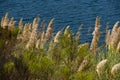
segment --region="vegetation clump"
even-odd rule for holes
[[[59,31],[58,31],[56,35],[53,35],[54,18],[53,20],[52,18],[46,29],[45,22],[41,20],[41,26],[42,27],[38,28],[40,20],[39,18],[34,18],[33,23],[29,23],[23,24],[23,19],[20,19],[18,26],[15,27],[15,22],[14,18],[8,19],[8,13],[6,13],[6,15],[1,19],[0,30],[0,80],[119,80],[120,78],[120,47],[120,31],[119,22],[116,22],[112,30],[106,30],[106,36],[105,40],[106,46],[102,47],[102,50],[101,48],[98,44],[100,36],[100,18],[98,17],[96,18],[95,25],[95,29],[93,33],[93,38],[91,43],[84,43],[80,44],[79,40],[80,38],[80,34],[82,24],[75,35],[74,36],[68,25],[63,31],[63,29]]]

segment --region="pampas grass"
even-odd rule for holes
[[[40,41],[40,47],[42,50],[46,41],[45,34],[45,32],[42,32],[41,38]]]
[[[54,38],[54,42],[57,43],[59,42],[59,39],[62,32],[60,31],[59,30]]]
[[[78,40],[80,39],[80,30],[82,29],[83,25],[84,24],[81,24],[75,36],[75,39]]]
[[[107,59],[105,59],[101,61],[97,64],[96,71],[99,77],[100,77],[103,70],[103,68],[107,62]]]
[[[36,43],[36,48],[39,49],[40,43],[40,39],[38,39]]]
[[[101,18],[97,17],[95,23],[95,28],[93,33],[93,37],[90,47],[90,51],[94,54],[96,54],[98,45],[98,43],[100,35],[100,19]]]
[[[28,49],[33,49],[35,45],[35,43],[37,40],[38,35],[37,37],[37,31],[39,19],[37,18],[36,17],[33,21],[32,28],[32,32],[30,36],[30,38],[26,46],[26,49],[30,50]],[[29,29],[29,28],[28,27],[28,29]]]
[[[46,40],[49,40],[52,35],[52,30],[54,21],[54,17],[53,20],[52,18],[48,25],[45,36]]]
[[[23,28],[23,18],[21,18],[18,25],[19,27],[20,32]]]
[[[22,35],[22,42],[27,42],[29,40],[31,33],[31,31],[29,30],[29,26],[30,27],[32,26],[28,23],[24,25],[24,27],[21,37]]]
[[[116,33],[119,26],[119,21],[117,21],[114,25],[111,33],[113,38],[115,36],[113,35],[117,35],[114,33]]]
[[[11,31],[14,29],[15,24],[16,20],[15,22],[13,16],[10,20],[10,22],[8,24],[8,30]]]
[[[0,63],[2,63],[0,67],[1,72],[0,73],[0,79],[5,76],[1,76],[1,75],[5,75],[7,79],[2,79],[5,80],[9,80],[13,75],[16,79],[20,78],[20,80],[32,79],[32,80],[36,79],[51,80],[69,80],[67,79],[74,80],[79,80],[84,79],[89,80],[99,80],[97,79],[106,80],[112,80],[116,75],[119,77],[118,73],[120,69],[120,63],[116,64],[116,62],[119,62],[119,58],[120,54],[119,55],[120,49],[120,31],[119,22],[116,22],[112,30],[107,30],[106,35],[105,42],[108,47],[104,47],[100,50],[102,51],[97,51],[97,48],[99,48],[98,43],[100,35],[100,19],[101,18],[97,17],[95,23],[95,28],[93,34],[93,38],[90,46],[89,48],[89,43],[85,43],[81,44],[79,43],[80,37],[79,39],[80,35],[81,25],[75,35],[71,31],[69,26],[66,27],[64,31],[62,30],[58,31],[54,36],[52,30],[53,32],[54,19],[51,19],[46,30],[45,25],[45,21],[41,22],[40,27],[39,26],[39,22],[40,18],[35,18],[32,23],[27,23],[23,25],[22,18],[20,20],[18,26],[15,26],[15,22],[14,18],[8,19],[8,13],[6,13],[6,15],[2,18],[1,22],[0,33]],[[10,67],[9,61],[10,61],[15,64],[11,66]],[[2,69],[9,70],[10,70],[9,73],[3,71],[5,70]],[[114,47],[115,52],[110,50],[112,46],[113,49]],[[110,66],[114,64],[115,64],[112,68],[112,70]],[[98,75],[98,77],[93,77],[94,75]],[[4,67],[4,65],[8,65],[8,67]],[[105,57],[105,60],[101,60],[104,57]],[[93,52],[92,53],[94,54],[87,54],[89,53]],[[78,77],[74,79],[73,78],[73,77]],[[14,37],[14,32],[16,33]],[[107,67],[104,66],[107,64]],[[26,76],[27,74],[27,78],[25,78]],[[119,80],[119,78],[115,78],[117,79]],[[97,62],[100,60],[102,61]],[[17,40],[16,38],[17,35]],[[98,55],[95,54],[97,53]],[[101,53],[106,53],[104,54]],[[19,74],[24,74],[22,75]],[[87,79],[85,78],[88,77]]]
[[[82,63],[81,63],[79,67],[78,72],[80,72],[85,68],[88,63],[88,60],[86,59],[84,59]]]
[[[9,21],[8,17],[8,13],[6,13],[4,17],[3,17],[1,22],[1,26],[4,30],[8,25],[8,21]]]
[[[108,47],[108,49],[117,50],[117,46],[120,40],[120,36],[119,38],[120,34],[120,31],[119,22],[118,20],[114,25],[111,32],[109,29],[106,34],[106,44]]]
[[[120,63],[116,64],[112,67],[111,72],[112,75],[114,76],[118,75],[117,74],[120,70]]]
[[[109,47],[111,38],[111,34],[109,33],[112,31],[108,30],[106,32],[105,44],[106,42],[106,47]]]
[[[64,35],[68,35],[69,33],[69,26],[67,26],[64,32]]]

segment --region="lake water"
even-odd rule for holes
[[[24,22],[30,22],[32,21],[34,17],[39,16],[48,23],[51,20],[49,19],[55,18],[54,31],[55,32],[56,32],[61,29],[67,25],[70,25],[70,27],[74,33],[76,32],[80,24],[82,24],[84,25],[82,30],[81,33],[81,40],[82,42],[91,41],[92,36],[91,34],[94,28],[94,25],[96,16],[99,16],[101,19],[101,29],[102,33],[100,40],[102,42],[104,41],[105,27],[106,23],[108,22],[110,26],[111,29],[113,25],[116,21],[120,21],[120,0],[0,0],[0,18],[7,12],[9,13],[9,17],[14,17],[16,21],[20,21],[18,20],[22,17],[24,18]],[[90,29],[89,33],[88,35],[88,31]]]

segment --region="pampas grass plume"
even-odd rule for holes
[[[116,33],[119,25],[119,21],[117,21],[114,25],[111,33],[112,35],[113,37],[115,32]]]
[[[68,35],[69,33],[69,26],[67,26],[64,32],[64,35]]]
[[[61,34],[61,30],[60,32],[59,30],[54,38],[54,42],[57,43],[59,42],[59,38]]]
[[[52,35],[52,29],[54,21],[54,17],[53,20],[52,18],[48,25],[45,36],[47,41],[48,40],[49,40]]]
[[[19,26],[19,30],[22,30],[23,28],[23,18],[21,18],[18,25]]]
[[[40,21],[40,18],[38,17],[36,18],[34,18],[32,25],[32,30],[35,29],[37,29],[39,21]]]
[[[109,33],[112,31],[108,30],[106,32],[105,43],[106,41],[106,47],[109,47],[111,38],[111,34]]]
[[[38,22],[39,22],[39,18],[36,18],[33,20],[33,25],[32,25],[32,32],[31,34],[29,40],[26,46],[26,49],[30,50],[29,49],[33,49],[35,45],[36,42],[38,37],[38,35],[37,35]],[[30,27],[28,26],[28,27]],[[29,29],[29,28],[28,29]]]
[[[112,67],[111,72],[112,75],[115,76],[116,76],[116,75],[118,71],[119,69],[120,71],[120,63],[116,64]]]
[[[42,49],[43,48],[46,41],[45,36],[45,32],[42,32],[40,43],[40,48]]]
[[[24,25],[24,28],[22,34],[22,42],[27,42],[29,39],[31,35],[31,30],[30,32],[29,27],[31,27],[31,24],[28,23]]]
[[[8,25],[8,30],[11,31],[14,29],[15,24],[16,20],[15,22],[13,17],[12,17]]]
[[[95,23],[95,28],[93,34],[93,38],[91,43],[90,50],[92,53],[96,54],[97,48],[98,43],[100,35],[100,19],[101,18],[97,17]]]
[[[2,21],[1,25],[2,24],[1,26],[4,30],[6,27],[7,25],[8,27],[8,21],[9,21],[8,17],[8,13],[6,13],[4,17],[3,16],[1,23]]]
[[[107,62],[107,59],[105,59],[101,61],[97,64],[96,70],[99,77],[100,77],[100,76],[102,72],[103,67],[104,67]]]
[[[36,43],[36,48],[39,49],[40,43],[40,39],[38,39]]]
[[[83,70],[88,63],[88,60],[86,59],[84,59],[82,63],[81,63],[79,68],[78,71],[79,72]]]
[[[111,40],[110,45],[112,49],[116,50],[118,44],[120,40],[120,27],[117,27],[115,32],[115,30],[114,29],[111,35]]]

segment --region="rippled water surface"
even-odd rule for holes
[[[35,16],[40,16],[42,20],[43,19],[46,20],[47,24],[49,22],[51,18],[55,18],[54,31],[55,32],[61,29],[61,28],[67,26],[65,25],[70,25],[70,27],[73,31],[74,33],[76,32],[78,28],[81,23],[84,24],[83,28],[81,32],[81,41],[85,42],[86,41],[90,41],[92,37],[89,33],[88,35],[88,29],[90,29],[90,33],[92,33],[94,26],[94,24],[96,16],[99,16],[101,19],[101,29],[102,33],[101,40],[99,41],[103,41],[104,34],[105,30],[105,26],[108,21],[111,28],[116,21],[120,20],[120,0],[0,0],[0,18],[7,12],[9,12],[9,16],[11,17],[13,16],[18,22],[21,17],[25,18],[24,19],[24,22],[31,22]]]

